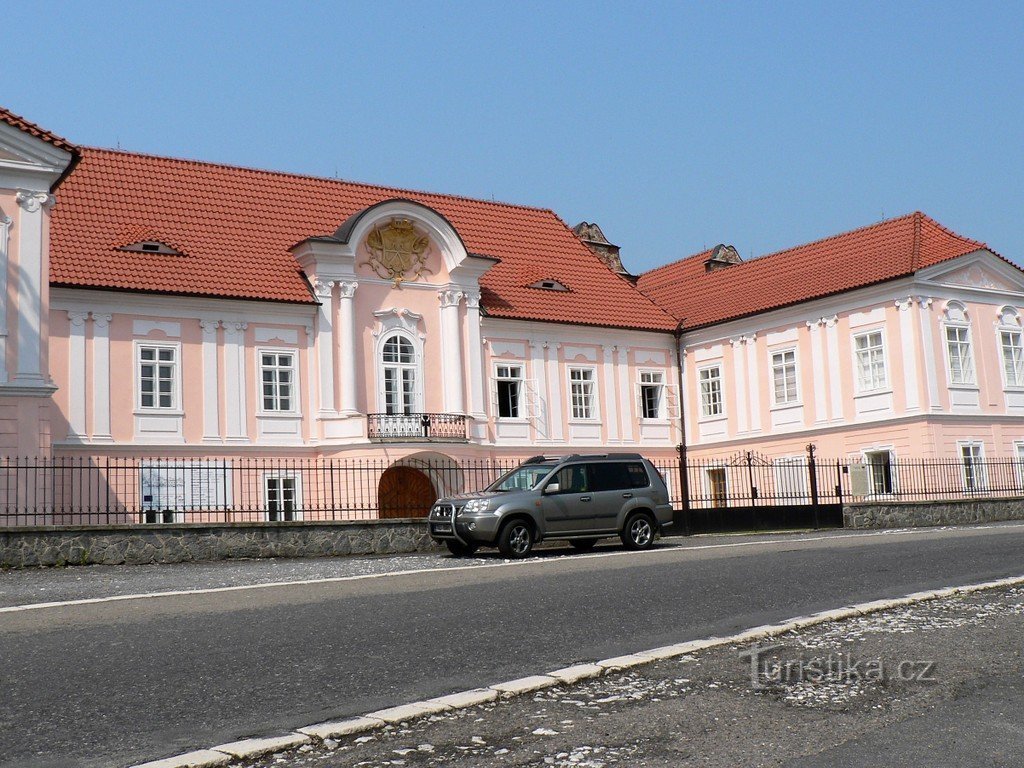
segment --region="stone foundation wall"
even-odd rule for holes
[[[946,501],[889,502],[858,503],[843,505],[843,527],[861,529],[915,527],[972,524],[1024,519],[1024,499],[999,497]]]
[[[120,525],[84,527],[50,526],[0,528],[0,568],[102,564],[134,564],[209,561],[236,558],[291,557],[318,557],[434,551],[439,548],[429,537],[425,520],[386,520],[358,522],[315,522],[218,524]]]

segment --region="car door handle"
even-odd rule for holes
[[[629,492],[626,492],[622,494],[622,498],[628,499],[633,497],[633,493]]]
[[[581,502],[587,502],[591,501],[591,496],[583,496],[579,498]]]

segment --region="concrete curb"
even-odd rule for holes
[[[872,601],[794,618],[778,624],[764,625],[725,637],[715,637],[686,642],[559,669],[543,675],[535,675],[385,709],[346,719],[309,725],[282,736],[246,739],[137,765],[131,768],[205,768],[225,765],[235,759],[256,757],[316,741],[363,732],[449,710],[466,708],[559,685],[569,685],[660,660],[688,655],[705,649],[757,641],[816,625],[847,619],[937,599],[1024,584],[1024,575],[969,585],[918,592],[899,598]]]

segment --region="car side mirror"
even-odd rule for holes
[[[557,483],[549,483],[544,490],[544,494],[552,494],[560,492],[560,485]]]

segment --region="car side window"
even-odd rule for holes
[[[586,493],[589,489],[586,466],[582,464],[566,466],[557,473],[554,482],[558,483],[560,493]]]
[[[590,465],[592,491],[596,492],[621,490],[631,487],[626,464],[614,462],[603,462]]]
[[[635,489],[644,488],[650,485],[650,479],[646,469],[642,463],[637,462],[624,465],[626,471],[628,476],[629,483],[628,487]]]

